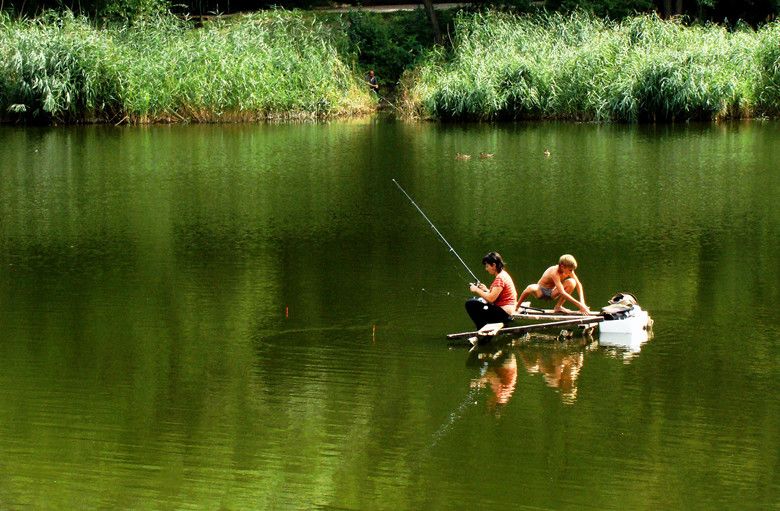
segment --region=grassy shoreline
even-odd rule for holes
[[[780,110],[780,23],[772,23],[757,31],[746,26],[730,32],[718,25],[686,26],[678,21],[664,21],[653,15],[636,16],[619,22],[610,22],[579,13],[563,15],[516,16],[495,12],[462,15],[456,20],[456,38],[451,52],[432,52],[418,68],[409,71],[402,81],[404,109],[408,116],[452,120],[548,119],[631,122],[660,122],[694,120],[714,120],[777,116]]]
[[[123,26],[97,28],[85,18],[51,13],[35,20],[14,20],[0,13],[0,122],[76,123],[235,122],[314,119],[363,116],[377,111],[377,100],[367,89],[355,61],[361,45],[367,56],[391,55],[379,47],[368,47],[372,18],[332,19],[301,11],[272,10],[210,22],[200,29],[171,15]],[[547,119],[608,122],[657,122],[778,117],[780,111],[780,23],[775,22],[756,30],[746,27],[731,31],[718,25],[692,26],[647,15],[612,22],[582,14],[514,15],[492,11],[458,14],[451,48],[433,47],[403,73],[395,100],[399,115],[410,118],[478,121],[482,120]],[[348,41],[358,30],[367,31],[357,43]],[[394,58],[396,68],[405,57]]]
[[[307,119],[360,115],[373,111],[376,102],[357,75],[346,65],[336,48],[336,34],[313,18],[300,12],[274,10],[244,16],[229,22],[216,22],[199,29],[170,15],[125,27],[96,28],[83,18],[67,15],[17,21],[0,17],[0,116],[6,121],[24,120],[48,123],[108,122],[112,123],[187,122],[237,122],[273,119]]]

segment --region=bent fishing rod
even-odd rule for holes
[[[455,255],[459,262],[463,265],[474,280],[477,285],[481,282],[480,281],[454,249],[432,222],[412,198],[401,186],[395,179],[392,179],[393,182],[425,219],[436,233],[449,249],[449,251]]]
[[[398,111],[400,111],[400,109],[392,102],[384,96],[378,92],[378,89],[373,89],[373,86],[372,90],[380,100],[380,101],[384,101],[392,107]],[[366,81],[366,83],[370,86],[371,86],[370,82]]]
[[[377,92],[377,96],[382,100],[383,100],[387,103],[397,111],[400,111],[400,109],[392,102],[382,95]]]

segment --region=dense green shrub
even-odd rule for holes
[[[584,13],[519,16],[496,12],[460,15],[456,21],[456,36],[452,53],[432,53],[404,82],[404,106],[409,113],[446,119],[558,118],[628,121],[632,122],[661,120],[718,119],[778,112],[778,76],[777,23],[757,31],[745,26],[730,31],[718,25],[687,26],[678,21],[664,21],[653,15],[637,16],[613,23]]]
[[[164,120],[183,121],[244,120],[283,116],[324,116],[355,113],[372,109],[375,102],[359,79],[342,60],[336,49],[332,33],[311,16],[299,12],[268,11],[231,20],[213,22],[198,30],[173,16],[153,17],[120,27],[96,29],[85,19],[66,14],[33,21],[14,21],[4,17],[0,34],[0,115],[58,122],[69,122],[96,118],[107,121],[127,120],[141,122]]]
[[[67,121],[106,115],[111,116],[118,108],[120,82],[116,65],[118,55],[112,39],[95,31],[85,19],[66,14],[61,17],[49,17],[33,21],[13,22],[7,17],[0,17],[0,108],[17,116],[39,118],[43,120],[57,119]]]
[[[758,73],[755,92],[757,109],[775,116],[780,114],[780,23],[776,22],[767,26],[761,31],[756,54]]]

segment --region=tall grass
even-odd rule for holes
[[[66,121],[98,115],[110,115],[116,106],[119,83],[113,64],[117,58],[116,48],[111,39],[95,31],[82,20],[69,15],[60,18],[52,16],[36,20],[21,22],[12,21],[8,16],[0,15],[0,117],[9,114],[26,117],[54,117]]]
[[[780,115],[780,22],[775,22],[761,30],[757,44],[756,57],[758,69],[758,76],[754,93],[756,98],[756,108],[761,111],[770,113],[774,115]]]
[[[718,119],[759,115],[776,115],[780,110],[780,48],[777,43],[780,30],[776,23],[755,31],[745,26],[731,32],[719,26],[686,26],[678,21],[664,21],[653,15],[639,16],[616,22],[605,21],[582,13],[517,16],[494,12],[460,15],[456,22],[456,36],[451,53],[432,52],[419,68],[412,71],[403,79],[406,110],[409,114],[450,119],[555,118],[636,122],[652,120]]]
[[[0,115],[6,118],[23,117],[59,122],[90,120],[143,122],[166,121],[226,121],[298,116],[310,117],[353,114],[373,109],[374,101],[361,81],[342,61],[336,50],[335,35],[312,18],[301,13],[278,10],[245,16],[230,22],[216,21],[199,30],[172,16],[154,18],[128,26],[97,29],[86,20],[69,14],[22,21],[0,18]]]

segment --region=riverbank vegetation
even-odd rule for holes
[[[697,23],[681,18],[663,20],[653,14],[635,15],[612,21],[585,12],[520,14],[505,10],[443,12],[439,17],[447,35],[444,45],[433,45],[434,33],[423,10],[385,14],[364,12],[328,13],[276,10],[197,21],[162,13],[153,12],[128,20],[107,22],[50,10],[33,20],[0,13],[0,120],[51,123],[106,122],[224,122],[362,115],[377,109],[377,98],[367,88],[363,77],[369,68],[377,69],[383,96],[400,84],[390,102],[396,112],[409,117],[454,120],[555,119],[636,122],[704,120],[780,116],[780,23],[770,22],[759,27]],[[145,0],[137,5],[160,6],[165,0]]]
[[[202,122],[255,120],[277,118],[310,118],[360,114],[373,110],[376,101],[337,50],[339,35],[305,12],[271,10],[223,21],[211,22],[199,29],[173,16],[155,16],[127,24],[98,28],[84,17],[50,13],[34,20],[16,19],[0,15],[0,115],[5,120],[29,120],[54,123],[87,122]]]
[[[446,119],[482,120],[487,119],[564,119],[632,122],[740,118],[779,115],[780,106],[780,23],[771,23],[758,30],[743,25],[730,30],[718,25],[685,25],[679,20],[662,20],[654,15],[643,15],[612,22],[581,13],[520,16],[498,12],[459,15],[455,23],[455,37],[451,52],[436,49],[416,68],[407,72],[403,80],[403,106],[408,115]]]
[[[399,11],[386,13],[351,10],[345,13],[331,14],[319,14],[320,18],[344,35],[342,53],[357,69],[365,71],[373,68],[381,79],[383,94],[389,88],[394,88],[404,71],[414,66],[416,62],[430,50],[435,39],[435,32],[430,23],[428,16],[422,8],[409,11]],[[441,29],[447,30],[451,28],[456,10],[443,10],[438,13],[438,22]]]

